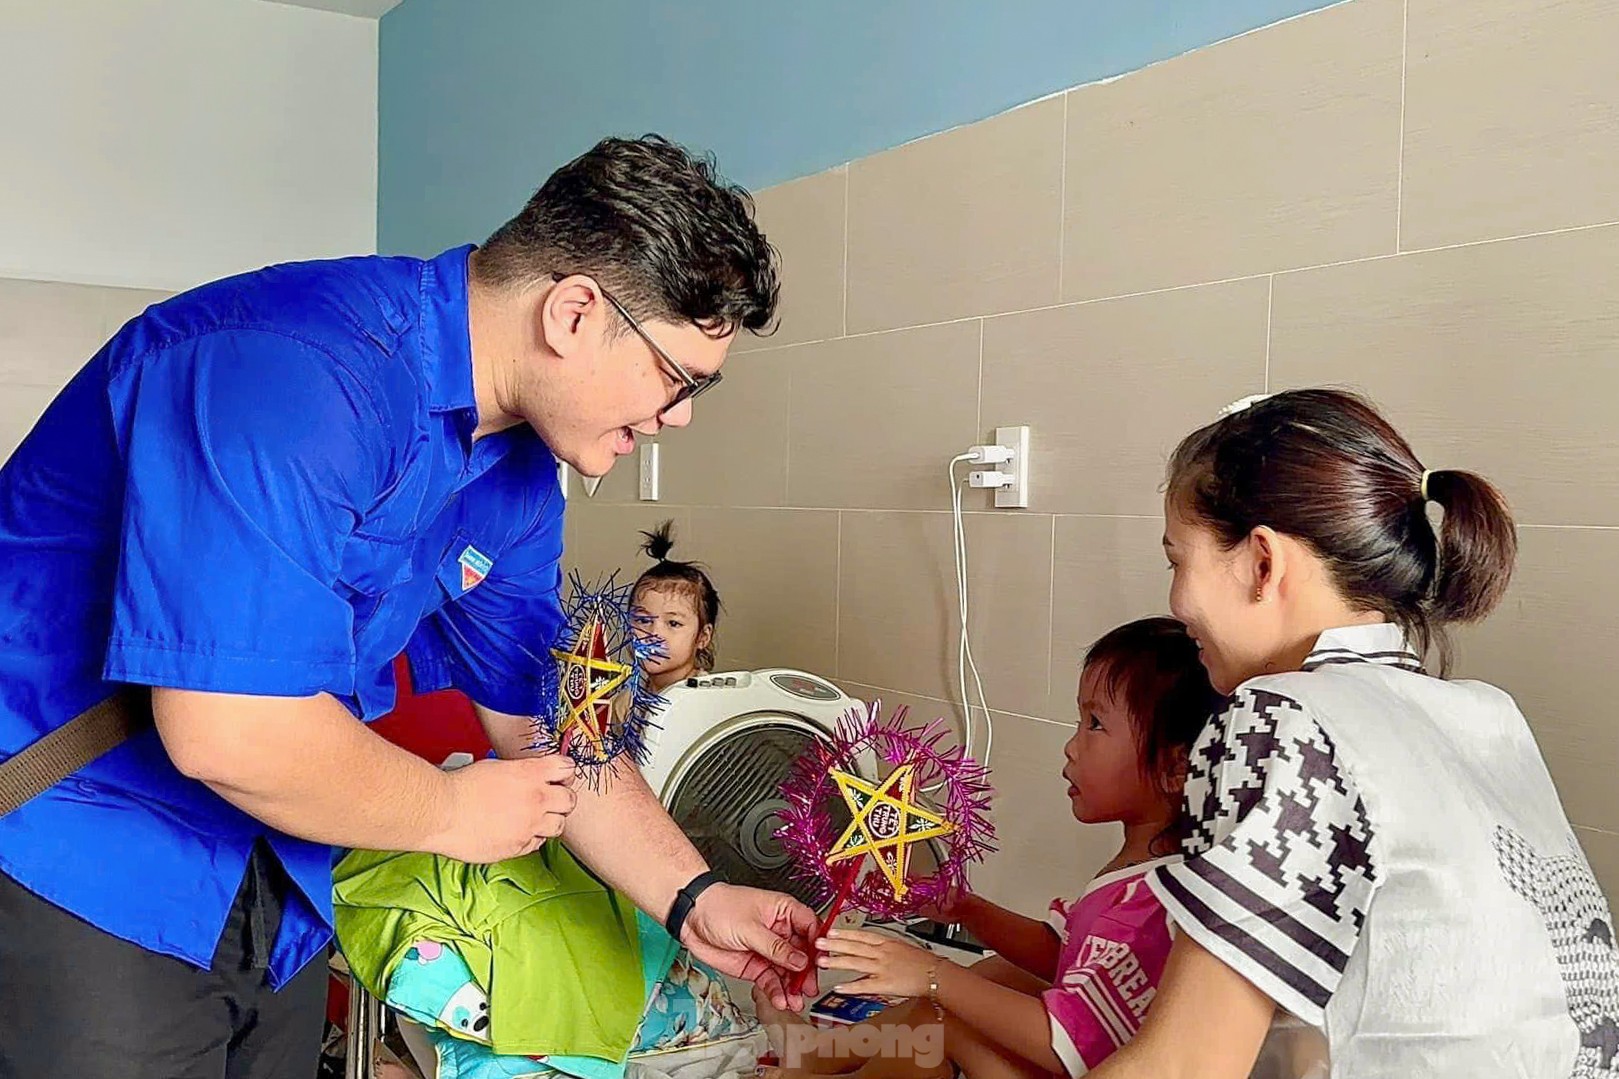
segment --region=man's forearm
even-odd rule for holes
[[[564,828],[563,837],[572,852],[613,887],[625,894],[642,910],[661,921],[667,916],[677,891],[708,867],[704,859],[671,819],[634,765],[624,761],[610,771],[604,770],[596,787],[580,780],[579,801]],[[531,720],[477,707],[478,716],[496,752],[505,758],[534,753]]]
[[[391,850],[431,851],[451,825],[450,791],[443,772],[372,733],[339,703],[327,694],[306,698],[255,697],[160,689],[154,691],[154,708],[159,734],[176,766],[248,814],[287,834],[336,846]]]
[[[604,771],[596,789],[581,781],[578,804],[564,826],[563,836],[571,851],[650,916],[664,921],[680,888],[708,868],[705,860],[662,806],[635,766],[625,761],[612,772]]]

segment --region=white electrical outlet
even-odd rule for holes
[[[639,459],[639,500],[644,501],[658,501],[660,497],[659,453],[660,447],[658,443],[644,443],[640,446]]]
[[[997,488],[994,493],[994,505],[998,508],[1029,508],[1029,474],[1030,426],[997,427],[994,443],[1012,450],[1012,459],[998,466],[1001,472],[1011,476],[1013,481],[1008,485]]]

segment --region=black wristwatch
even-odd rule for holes
[[[692,910],[699,895],[709,887],[722,881],[718,873],[709,869],[695,877],[677,892],[671,908],[664,924],[669,935],[678,943],[684,923]]]

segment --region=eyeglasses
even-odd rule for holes
[[[694,399],[722,381],[722,374],[718,372],[699,376],[695,376],[669,354],[643,327],[640,323],[616,297],[598,282],[597,287],[603,296],[618,314],[646,344],[679,384],[675,394],[659,412],[660,416],[685,401]],[[570,275],[555,271],[552,276],[555,282],[560,282]]]

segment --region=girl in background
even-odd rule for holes
[[[712,671],[716,660],[713,645],[715,628],[721,605],[716,589],[701,564],[669,559],[674,543],[672,521],[666,521],[654,531],[641,533],[646,538],[642,550],[656,562],[637,579],[632,594],[631,616],[637,636],[659,639],[664,655],[643,665],[653,690],[659,693],[688,679]]]

